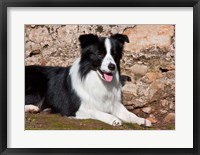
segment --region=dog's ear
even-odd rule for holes
[[[113,35],[110,37],[117,40],[121,43],[124,44],[125,42],[129,43],[129,39],[127,35],[119,34],[118,33]]]
[[[97,35],[90,34],[86,34],[84,35],[80,35],[79,38],[81,48],[84,48],[89,45],[94,44],[99,40],[97,39],[99,39]]]

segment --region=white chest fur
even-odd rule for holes
[[[117,103],[121,102],[121,85],[119,81],[119,76],[117,72],[115,74],[113,78],[112,82],[109,82],[103,81],[95,71],[90,71],[86,77],[82,82],[78,72],[80,59],[78,59],[73,65],[70,71],[70,73],[72,80],[72,85],[77,94],[81,99],[82,103],[81,102],[81,106],[84,106],[84,108],[95,109],[109,113],[110,113],[115,109],[113,109]]]

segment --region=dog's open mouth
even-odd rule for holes
[[[102,79],[108,82],[111,82],[113,79],[113,74],[111,73],[104,72],[99,69],[100,70],[97,70],[98,73]]]

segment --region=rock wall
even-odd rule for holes
[[[25,64],[28,65],[57,66],[67,66],[72,64],[76,58],[80,56],[78,39],[79,35],[90,33],[96,34],[99,36],[108,36],[115,33],[122,33],[128,35],[131,43],[125,44],[123,57],[121,65],[123,75],[130,77],[129,79],[123,87],[123,104],[131,111],[143,117],[148,117],[153,122],[174,122],[175,118],[175,39],[175,25],[25,25]]]

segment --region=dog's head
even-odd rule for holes
[[[95,70],[104,81],[111,82],[113,78],[113,74],[120,70],[120,60],[122,57],[122,53],[123,47],[125,42],[129,42],[129,40],[127,36],[122,34],[116,34],[112,35],[108,38],[103,37],[99,37],[95,35],[91,34],[87,34],[85,35],[81,35],[79,38],[81,49],[80,71],[82,77],[85,77],[90,70]]]

